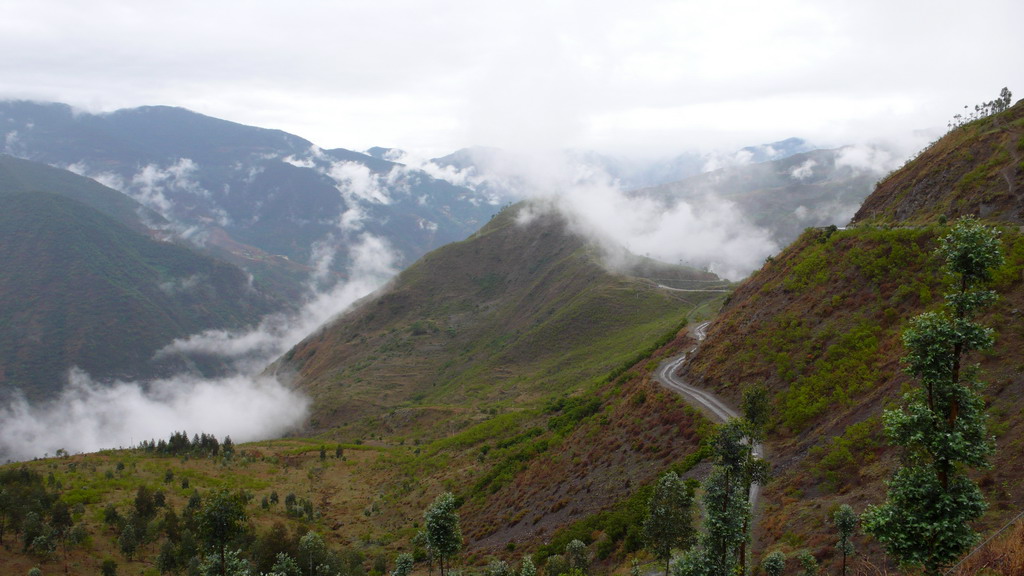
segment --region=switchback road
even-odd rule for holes
[[[718,397],[707,391],[690,385],[678,375],[677,371],[687,355],[696,351],[695,347],[688,352],[665,360],[659,367],[655,373],[655,377],[661,384],[683,396],[686,401],[710,414],[714,420],[721,423],[734,418],[738,418],[739,414]],[[760,492],[760,485],[752,484],[750,488],[749,501],[753,509],[755,505]],[[695,327],[694,334],[699,342],[705,338],[709,321]],[[763,448],[761,444],[754,444],[752,451],[754,456],[760,459],[763,455]]]

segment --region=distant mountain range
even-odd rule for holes
[[[9,207],[0,258],[20,274],[4,278],[6,330],[2,330],[7,357],[0,369],[0,382],[16,382],[32,390],[53,390],[63,383],[62,373],[75,364],[102,378],[147,376],[170,368],[145,365],[160,346],[196,331],[252,325],[264,314],[297,307],[307,294],[350,277],[354,251],[368,237],[380,239],[402,269],[437,247],[469,237],[508,203],[559,191],[543,187],[530,177],[537,159],[488,148],[465,149],[422,164],[402,163],[403,151],[376,147],[365,154],[343,149],[323,150],[307,140],[284,132],[241,125],[177,108],[155,106],[91,115],[62,104],[8,101],[0,103],[0,191]],[[681,202],[700,203],[712,194],[735,203],[747,220],[770,231],[781,246],[806,226],[845,223],[878,174],[842,164],[843,150],[809,151],[810,143],[793,138],[772,144],[748,147],[726,155],[685,155],[644,165],[591,152],[570,152],[543,160],[557,169],[614,182],[618,187],[663,200],[667,206]],[[60,353],[43,362],[30,333],[45,338],[52,330],[66,338]],[[160,286],[219,286],[204,305],[188,299],[187,289],[171,293]],[[87,335],[112,332],[132,341],[86,342]],[[68,273],[69,266],[82,265],[98,281],[94,285]],[[79,264],[66,259],[77,252],[84,258]],[[32,237],[24,224],[37,223]],[[147,304],[132,306],[138,297]]]
[[[252,285],[248,276],[235,266],[198,253],[185,246],[154,239],[142,225],[138,215],[157,218],[131,199],[86,178],[41,164],[0,155],[0,313],[0,390],[16,388],[37,401],[65,385],[69,368],[76,366],[99,378],[134,378],[164,374],[182,365],[173,357],[154,363],[153,354],[171,340],[210,328],[236,328],[255,323],[262,315],[281,308],[283,302]]]
[[[498,210],[474,192],[390,161],[343,149],[323,150],[306,140],[283,132],[246,126],[175,108],[156,106],[122,110],[107,114],[87,114],[61,104],[0,101],[0,141],[6,154],[63,168],[97,180],[131,197],[164,219],[149,222],[239,265],[260,278],[274,279],[286,294],[299,294],[313,267],[329,259],[329,269],[341,277],[350,261],[349,248],[367,233],[385,239],[406,265],[431,249],[468,236]],[[273,256],[287,257],[291,265],[276,260]]]

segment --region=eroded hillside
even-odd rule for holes
[[[1024,306],[1024,240],[1019,227],[1022,201],[1020,152],[1024,147],[1024,104],[1019,103],[1011,110],[956,129],[879,185],[849,229],[810,229],[738,288],[710,328],[706,342],[686,366],[691,379],[736,400],[742,385],[763,381],[774,393],[775,416],[767,450],[776,464],[776,476],[765,491],[758,541],[791,551],[807,547],[826,562],[835,555],[833,530],[827,520],[836,505],[847,502],[859,511],[884,499],[884,482],[895,464],[895,454],[887,447],[881,427],[882,409],[894,404],[910,381],[899,361],[904,352],[900,337],[910,317],[941,306],[945,281],[933,250],[953,219],[969,213],[1000,227],[1007,262],[996,274],[994,285],[1001,299],[980,321],[997,331],[996,349],[970,359],[980,362],[993,433],[999,448],[991,468],[977,477],[991,506],[978,529],[989,530],[1016,514],[1024,497],[1024,469],[1020,464],[1024,386],[1022,310]],[[857,549],[878,558],[878,546],[861,538]]]

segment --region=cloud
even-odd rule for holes
[[[813,168],[817,166],[817,162],[812,159],[808,159],[800,165],[793,168],[790,173],[791,177],[797,180],[805,180],[813,175]]]
[[[276,314],[265,317],[254,329],[237,331],[225,330],[210,330],[175,341],[159,351],[157,357],[201,355],[218,357],[231,361],[239,373],[255,373],[291,348],[319,327],[345,311],[356,301],[381,286],[397,272],[398,257],[385,240],[369,234],[363,234],[349,249],[350,266],[348,272],[348,280],[336,284],[328,290],[313,293],[295,314]],[[323,273],[314,275],[313,282],[322,282],[326,275],[327,266],[334,256],[330,251],[330,244],[325,242],[317,245],[315,253]]]
[[[528,168],[519,174],[540,204],[559,210],[566,216],[574,230],[603,244],[608,254],[618,253],[624,247],[631,252],[666,262],[704,268],[731,280],[741,279],[760,266],[766,257],[779,250],[769,232],[748,223],[735,204],[711,194],[696,202],[680,201],[667,206],[665,199],[630,194],[622,190],[617,181],[595,165],[584,163],[561,163],[542,156],[536,163],[518,165],[518,169]],[[526,223],[534,216],[533,209],[520,213],[521,220]]]
[[[98,383],[81,370],[72,369],[67,387],[52,401],[44,405],[32,406],[20,397],[0,408],[0,459],[25,459],[50,454],[61,448],[73,452],[88,452],[106,448],[131,446],[143,440],[166,438],[174,431],[182,430],[232,436],[237,442],[276,437],[302,424],[308,412],[309,398],[276,378],[262,373],[266,366],[305,337],[390,279],[396,272],[397,255],[383,239],[363,233],[349,249],[351,264],[347,271],[347,279],[323,291],[313,292],[295,314],[277,314],[264,318],[254,329],[239,331],[212,330],[177,340],[157,353],[157,357],[219,357],[232,365],[234,374],[212,380],[190,373],[148,382]],[[167,285],[168,290],[188,289],[197,281],[193,276]],[[332,259],[324,242],[317,254],[324,262]]]
[[[22,460],[54,453],[60,448],[72,453],[91,452],[106,448],[130,447],[144,440],[166,438],[174,431],[205,432],[221,437],[229,435],[236,441],[242,442],[279,436],[302,422],[308,412],[309,400],[270,377],[233,376],[214,380],[183,376],[147,383],[119,382],[109,385],[97,383],[81,370],[71,369],[69,384],[54,400],[43,406],[32,406],[23,399],[17,399],[5,407],[0,407],[0,458]]]
[[[876,172],[881,175],[896,169],[900,166],[902,159],[889,149],[872,145],[852,145],[841,148],[837,156],[835,162],[837,168],[847,167],[856,170]]]

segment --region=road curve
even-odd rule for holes
[[[715,395],[705,390],[692,386],[682,379],[676,372],[689,354],[695,351],[695,347],[687,353],[672,357],[666,360],[660,365],[655,373],[655,379],[664,386],[678,393],[691,404],[710,413],[716,422],[722,422],[739,417],[738,413]],[[694,334],[699,342],[704,340],[709,322],[704,322],[694,327]],[[757,483],[750,485],[749,501],[752,508],[755,506],[760,492],[760,487]],[[757,458],[763,458],[763,446],[759,443],[753,446],[752,453]]]

